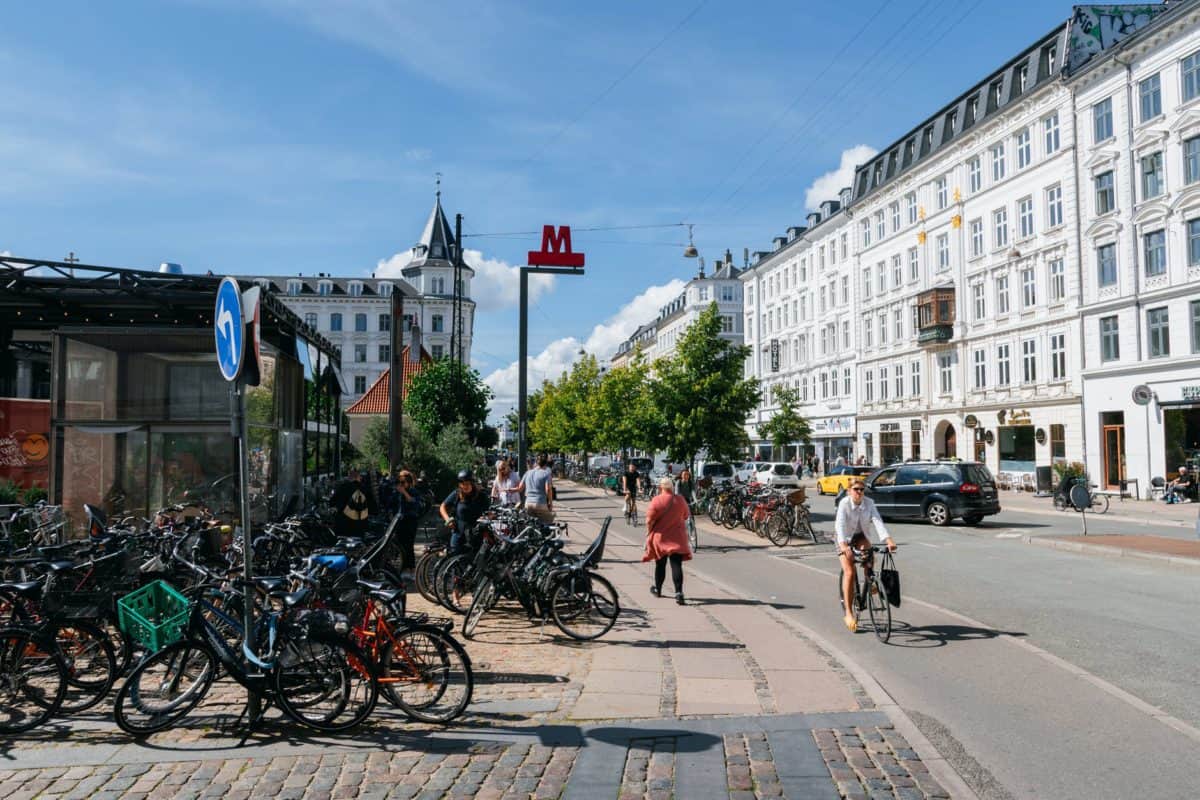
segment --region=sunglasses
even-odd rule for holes
[[[862,492],[864,491],[864,487],[852,487],[851,486],[850,491],[857,492]]]

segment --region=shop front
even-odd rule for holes
[[[836,464],[839,458],[845,463],[852,463],[854,459],[855,419],[849,415],[839,417],[816,418],[810,421],[812,432],[813,451],[821,460],[823,471],[830,465]]]
[[[217,368],[211,318],[218,279],[76,266],[71,274],[38,261],[4,260],[0,306],[4,358],[0,363],[0,441],[5,441],[5,476],[22,486],[41,486],[79,530],[84,502],[103,508],[111,516],[147,517],[160,508],[179,503],[203,505],[219,515],[233,517],[239,510],[237,463],[232,432],[230,391]],[[336,472],[338,452],[338,351],[270,296],[264,298],[261,317],[261,375],[258,385],[247,388],[249,484],[252,514],[260,520],[300,506],[307,488]],[[16,466],[14,445],[24,461]]]
[[[1005,473],[1013,484],[1029,488],[1035,485],[1039,467],[1047,468],[1058,462],[1081,461],[1083,454],[1080,403],[1072,402],[983,407],[966,414],[931,414],[929,421],[930,450],[935,458],[953,458],[978,461],[995,473]],[[914,419],[913,443],[917,441],[916,423]]]

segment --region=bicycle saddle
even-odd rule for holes
[[[286,579],[282,577],[266,576],[255,576],[253,579],[254,583],[269,594],[277,592],[284,587],[286,583]]]
[[[20,597],[29,598],[34,598],[39,596],[44,582],[40,580],[35,581],[6,583],[0,584],[0,592],[14,594]]]

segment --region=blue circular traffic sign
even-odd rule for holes
[[[241,292],[236,279],[229,277],[224,277],[218,289],[214,314],[215,349],[221,374],[228,381],[234,381],[239,377],[244,363],[244,329]]]

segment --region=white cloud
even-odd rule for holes
[[[10,257],[13,255],[10,251],[6,250],[0,250],[0,257]]]
[[[865,162],[877,154],[877,150],[869,145],[861,144],[842,151],[838,168],[822,175],[815,179],[805,192],[805,207],[809,210],[817,209],[821,202],[837,198],[841,189],[851,186],[856,166]]]
[[[485,313],[515,306],[519,303],[519,268],[502,260],[487,258],[478,250],[466,249],[464,253],[464,261],[476,271],[470,286],[470,297],[475,302],[478,312]],[[378,277],[400,277],[403,269],[413,258],[412,250],[408,250],[379,261],[374,274]],[[529,288],[530,302],[536,302],[554,287],[554,275],[532,274],[529,278]]]
[[[612,316],[594,327],[586,340],[582,342],[573,336],[556,340],[536,355],[530,356],[528,366],[528,386],[531,391],[540,385],[544,379],[555,380],[578,360],[580,348],[605,363],[615,352],[618,345],[626,339],[640,326],[656,318],[659,308],[678,296],[685,286],[685,281],[677,279],[666,284],[650,287],[623,306]],[[494,391],[492,404],[494,415],[499,415],[517,403],[519,362],[515,361],[506,367],[496,370],[484,378],[484,382]]]

